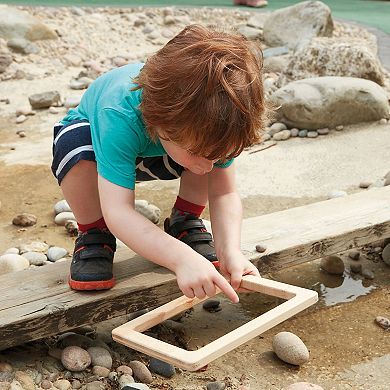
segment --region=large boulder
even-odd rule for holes
[[[277,83],[280,87],[292,81],[313,77],[324,76],[348,76],[370,80],[382,85],[384,84],[384,72],[380,62],[376,54],[376,48],[365,44],[360,38],[334,38],[318,37],[312,39],[310,43],[296,50],[290,60],[288,65],[280,76]]]
[[[287,46],[293,50],[299,45],[310,41],[313,37],[320,36],[324,36],[328,37],[332,36],[334,24],[331,15],[331,11],[329,7],[320,1],[306,1],[301,2],[296,5],[280,9],[273,12],[267,17],[264,23],[263,34],[264,39],[267,45],[272,46]]]
[[[375,121],[385,117],[389,118],[389,106],[387,96],[383,88],[371,81],[363,79],[347,77],[329,77],[312,78],[295,81],[279,89],[271,95],[271,103],[279,108],[276,114],[278,120],[290,126],[305,129],[315,129],[362,122]]]
[[[56,39],[57,35],[54,31],[26,12],[10,7],[4,5],[0,5],[0,37],[5,39],[22,38],[32,41],[48,39]]]

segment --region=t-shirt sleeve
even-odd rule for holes
[[[140,140],[139,135],[135,129],[130,118],[116,110],[109,108],[105,108],[98,113],[96,123],[93,124],[92,136],[97,164],[97,170],[100,175],[109,181],[117,185],[134,190],[135,188],[135,161],[140,149]]]
[[[232,159],[228,160],[224,163],[215,162],[214,167],[223,168],[227,168],[233,163],[234,159],[233,157]]]

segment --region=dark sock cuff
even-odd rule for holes
[[[192,214],[198,217],[201,215],[205,207],[204,205],[200,205],[193,203],[190,202],[183,199],[178,196],[174,205],[174,209],[179,210],[179,211]]]
[[[92,223],[86,224],[82,224],[78,223],[78,227],[79,231],[83,233],[89,230],[94,228],[103,229],[107,229],[107,226],[103,217],[98,220]]]

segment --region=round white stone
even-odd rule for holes
[[[62,212],[57,215],[56,216],[54,220],[57,225],[61,225],[64,226],[67,220],[76,220],[74,214],[71,212]]]
[[[67,255],[68,251],[65,249],[60,247],[54,246],[53,246],[48,249],[47,256],[50,261],[55,262],[60,259]]]
[[[309,359],[309,352],[307,348],[303,342],[299,337],[294,334],[290,332],[281,332],[274,336],[272,343],[273,350],[280,359],[288,363],[295,365],[300,365],[306,363]]]
[[[59,201],[55,204],[54,209],[56,215],[63,212],[72,212],[72,211],[69,205],[65,199],[60,201]]]
[[[0,256],[0,274],[7,274],[7,273],[19,271],[25,269],[29,267],[29,262],[27,259],[20,255],[14,254],[7,254]]]

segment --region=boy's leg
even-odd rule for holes
[[[89,123],[76,123],[59,130],[55,128],[55,141],[53,145],[53,151],[54,155],[52,169],[59,182],[63,193],[76,218],[79,228],[79,235],[76,240],[74,252],[70,270],[69,284],[72,289],[81,290],[94,290],[111,288],[116,284],[112,272],[112,266],[116,243],[115,237],[109,232],[102,216],[98,191],[96,162],[90,139]]]
[[[208,233],[200,217],[208,200],[208,175],[198,175],[194,174],[189,171],[182,171],[179,194],[172,210],[170,218],[166,219],[164,226],[166,232],[184,242],[190,246],[196,251],[212,262],[217,261],[214,245],[211,234]]]

